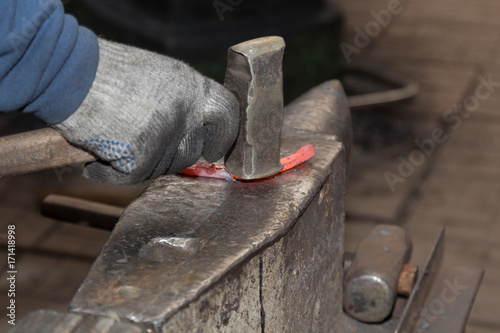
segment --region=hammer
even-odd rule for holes
[[[280,37],[264,37],[237,44],[228,50],[228,64],[225,81],[225,85],[238,99],[242,116],[239,135],[235,143],[225,159],[226,168],[234,175],[243,179],[252,179],[265,177],[279,172],[282,167],[280,163],[280,134],[283,117],[282,69],[281,65],[285,41]],[[82,163],[92,162],[96,160],[95,156],[70,144],[55,130],[51,128],[43,129],[0,138],[0,178]]]
[[[343,300],[344,310],[354,318],[360,321],[372,323],[381,322],[390,315],[394,306],[398,293],[405,293],[409,295],[416,277],[415,266],[405,265],[411,257],[412,247],[411,241],[405,230],[397,226],[389,225],[379,225],[374,227],[368,236],[359,244],[351,264],[345,275]],[[402,284],[407,286],[402,288]]]

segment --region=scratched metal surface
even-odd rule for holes
[[[315,146],[317,156],[296,169],[268,179],[250,183],[176,176],[163,177],[154,182],[145,193],[127,208],[109,240],[71,303],[73,311],[128,318],[132,321],[149,322],[155,325],[165,320],[181,307],[195,298],[224,274],[257,251],[284,235],[307,206],[314,195],[327,179],[332,165],[342,146],[330,137],[322,135],[307,134],[298,139],[283,139],[283,151],[286,155],[307,142]]]
[[[85,315],[72,313],[59,313],[54,311],[42,310],[31,313],[25,317],[12,328],[8,333],[24,333],[28,332],[45,333],[67,333],[88,332],[111,333],[149,333],[152,332],[138,325],[127,323],[123,323],[118,320],[105,317]]]
[[[351,141],[350,112],[346,98],[339,81],[328,81],[314,88],[285,109],[285,119],[282,134],[282,155],[288,155],[306,144],[314,144],[316,157],[296,168],[276,176],[254,182],[238,182],[177,176],[160,177],[135,201],[126,209],[108,241],[70,305],[71,311],[117,317],[158,327],[181,308],[196,298],[233,268],[285,235],[301,215],[330,176],[335,160],[342,154],[348,160]],[[340,192],[345,193],[345,183],[341,184]],[[290,121],[291,117],[302,121]]]

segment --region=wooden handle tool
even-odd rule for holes
[[[4,137],[0,137],[0,178],[55,168],[82,163],[91,162],[97,160],[94,156],[70,144],[55,130],[51,128],[42,129]]]

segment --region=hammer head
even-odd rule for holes
[[[343,302],[345,311],[353,317],[361,321],[370,323],[381,322],[389,316],[394,306],[397,296],[397,289],[400,275],[404,265],[411,258],[412,246],[411,241],[405,230],[397,226],[391,225],[379,225],[373,228],[371,232],[359,245],[351,265],[345,276]]]
[[[285,44],[283,38],[274,36],[260,38],[244,42],[231,47],[228,52],[228,65],[224,85],[235,95],[239,102],[241,115],[239,134],[235,143],[225,158],[225,166],[228,171],[235,176],[242,179],[255,179],[267,177],[278,173],[282,168],[280,161],[280,139],[283,120],[283,94],[282,63]]]

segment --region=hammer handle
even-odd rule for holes
[[[69,143],[55,130],[51,128],[40,129],[19,134],[4,137],[0,137],[0,178],[71,165],[95,161],[96,159],[93,155],[73,146]]]

